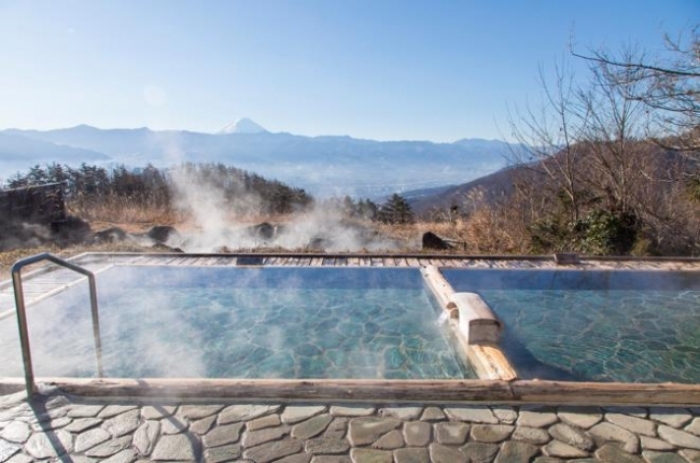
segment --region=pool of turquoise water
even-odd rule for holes
[[[105,374],[109,377],[305,378],[426,379],[475,378],[473,371],[456,355],[444,327],[437,325],[438,311],[417,269],[379,269],[292,267],[276,268],[117,266],[98,274],[97,281]],[[79,377],[95,375],[95,361],[86,285],[78,285],[29,308],[28,314],[32,352],[37,376],[60,376]],[[21,359],[18,346],[16,319],[0,320],[0,376],[22,376]]]
[[[636,271],[516,270],[484,270],[444,269],[443,274],[457,291],[478,292],[505,324],[502,347],[521,377],[562,380],[640,382],[667,382],[700,383],[700,272]]]

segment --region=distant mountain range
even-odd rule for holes
[[[425,141],[396,141],[384,142],[340,136],[307,137],[283,133],[271,133],[250,119],[242,119],[214,134],[183,131],[154,131],[147,128],[131,129],[101,129],[85,125],[70,128],[44,131],[9,129],[0,132],[0,177],[6,178],[14,172],[34,165],[54,162],[72,164],[82,163],[121,164],[131,167],[141,167],[150,163],[160,168],[187,162],[215,162],[241,168],[303,188],[313,194],[322,196],[341,195],[376,198],[396,192],[464,183],[500,169],[514,146],[496,140],[466,139],[451,143],[436,143]]]

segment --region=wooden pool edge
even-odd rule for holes
[[[57,388],[64,393],[87,398],[104,399],[127,398],[150,398],[215,400],[306,402],[419,403],[428,403],[525,404],[613,406],[618,405],[659,406],[700,406],[700,385],[673,383],[607,383],[536,380],[342,380],[275,380],[160,378],[126,379],[122,378],[97,379],[91,378],[43,378],[39,380],[40,387]],[[0,395],[16,392],[24,388],[24,380],[17,378],[0,378]]]

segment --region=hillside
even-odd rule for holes
[[[511,147],[504,142],[484,140],[463,140],[453,143],[436,143],[425,141],[380,141],[356,139],[348,136],[330,136],[308,137],[284,133],[270,133],[252,121],[246,120],[239,126],[227,126],[221,132],[213,134],[182,131],[154,131],[146,128],[132,129],[101,129],[84,125],[71,128],[45,131],[10,129],[0,133],[17,138],[46,143],[42,158],[61,163],[73,162],[61,158],[60,153],[53,148],[57,145],[99,153],[113,163],[136,167],[142,167],[149,163],[159,167],[170,166],[184,162],[206,162],[232,165],[303,188],[314,194],[322,196],[340,196],[345,195],[376,198],[396,192],[462,183],[501,168]],[[27,167],[35,162],[33,157],[27,157]],[[20,159],[23,155],[22,150],[16,150]]]

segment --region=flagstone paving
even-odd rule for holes
[[[132,463],[137,461],[222,463],[235,461],[261,463],[399,463],[520,462],[553,463],[565,461],[596,462],[700,463],[700,408],[684,407],[665,408],[653,407],[491,406],[460,404],[391,406],[387,405],[314,403],[304,404],[241,403],[188,400],[89,400],[51,391],[27,401],[24,393],[0,396],[0,463],[23,463],[37,461]]]

